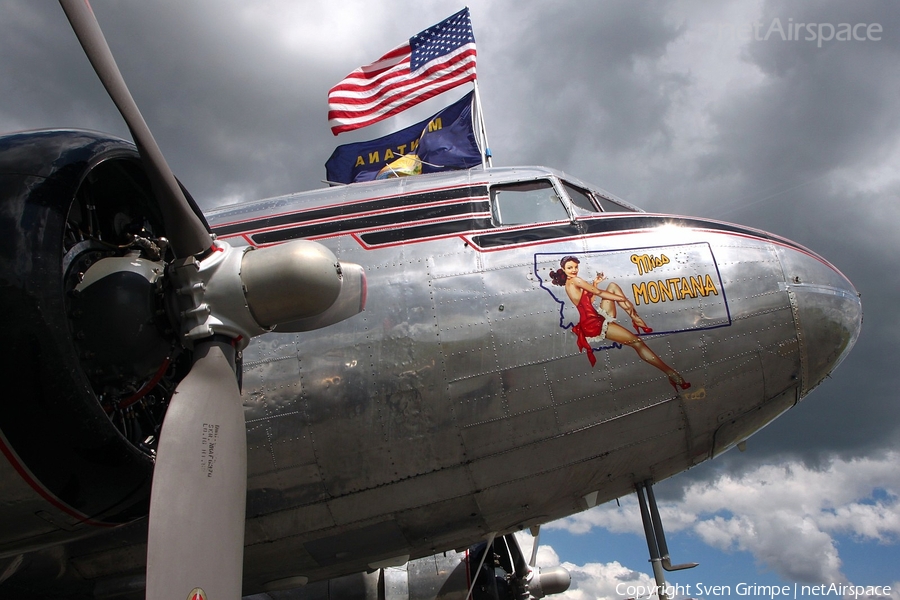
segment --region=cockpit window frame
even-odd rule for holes
[[[491,205],[491,212],[492,224],[496,227],[511,227],[544,223],[574,222],[574,217],[570,200],[557,179],[553,177],[540,177],[538,178],[492,184],[489,189],[489,194]],[[519,220],[515,222],[504,222],[501,207],[497,192],[513,189],[517,187],[525,187],[529,185],[547,184],[563,210],[564,214],[557,218],[547,220],[541,219]]]
[[[570,212],[576,216],[590,216],[599,213],[605,212],[602,207],[601,203],[597,201],[596,195],[589,190],[564,179],[560,179],[560,184],[567,196],[570,206]],[[576,199],[575,194],[587,201],[590,205],[590,209],[583,207]]]

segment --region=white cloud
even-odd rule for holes
[[[562,562],[558,554],[552,546],[543,544],[539,546],[536,563],[539,568],[544,568],[561,566],[569,572],[572,582],[568,591],[551,597],[566,600],[592,600],[611,599],[620,600],[625,597],[647,596],[655,585],[654,580],[648,574],[632,570],[615,561],[608,563],[587,563],[581,566],[570,562]],[[533,537],[526,532],[517,532],[516,536],[526,559],[530,557],[533,546]]]
[[[647,596],[649,591],[653,590],[655,585],[652,579],[648,575],[630,570],[615,561],[607,564],[597,563],[588,563],[581,566],[570,563],[561,564],[569,571],[572,578],[572,585],[567,592],[553,597],[573,600],[584,600],[617,599],[633,596]]]
[[[900,539],[900,475],[896,467],[900,454],[891,452],[885,456],[851,460],[835,460],[819,470],[794,463],[764,465],[740,475],[724,474],[712,481],[691,483],[686,486],[681,501],[659,503],[664,523],[669,532],[689,530],[706,544],[725,552],[738,550],[750,552],[761,566],[776,573],[785,580],[803,583],[846,582],[835,535],[849,535],[861,541],[896,545]],[[623,499],[621,508],[608,504],[545,526],[581,534],[597,526],[616,533],[629,532],[643,535],[635,499]]]

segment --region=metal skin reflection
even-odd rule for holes
[[[664,480],[738,444],[807,395],[842,361],[858,336],[861,308],[854,286],[822,257],[788,240],[764,232],[707,219],[646,213],[574,178],[546,168],[491,168],[348,185],[218,209],[206,215],[214,233],[233,246],[267,246],[294,239],[317,240],[343,260],[363,266],[368,284],[365,312],[324,329],[261,334],[242,353],[242,400],[247,429],[247,514],[244,555],[244,593],[250,594],[308,583],[306,597],[324,597],[343,585],[366,590],[395,589],[400,597],[423,598],[424,589],[466,589],[471,582],[451,568],[435,570],[437,562],[466,563],[466,549],[487,537],[535,526],[634,492],[636,482]],[[28,487],[8,462],[0,463],[2,520],[16,527],[0,528],[0,567],[10,569],[0,589],[38,589],[44,597],[72,592],[139,597],[145,570],[146,525],[139,510],[120,518],[124,525],[97,533],[100,510],[75,523],[64,509],[77,488],[47,487],[56,505]],[[559,219],[505,225],[494,211],[492,190],[509,184],[540,181],[554,192],[544,199]],[[578,303],[590,292],[606,314],[606,339],[588,344],[598,361],[592,367],[573,335]],[[572,203],[565,186],[581,189],[595,204],[593,212]],[[605,273],[589,282],[579,277],[578,264],[568,256]],[[611,319],[629,316],[637,334]],[[555,286],[550,273],[562,269],[565,280]],[[92,465],[93,482],[104,467]]]
[[[817,254],[770,234],[715,221],[645,214],[576,179],[545,168],[497,168],[322,190],[214,212],[209,215],[213,229],[237,243],[309,233],[345,259],[364,265],[370,283],[367,311],[331,328],[305,336],[274,336],[245,351],[245,393],[251,451],[251,536],[248,557],[270,546],[273,523],[316,515],[315,531],[274,545],[317,550],[295,568],[316,578],[336,573],[319,547],[341,547],[351,563],[351,531],[383,532],[383,555],[422,555],[465,546],[488,532],[520,529],[565,515],[634,491],[635,481],[664,479],[735,445],[803,398],[848,351],[858,334],[859,298],[849,282]],[[573,300],[549,279],[567,254],[605,267],[607,301],[626,315],[634,308],[640,337],[614,323],[595,368],[585,361],[571,331]],[[493,211],[491,190],[509,182],[549,181],[565,216],[556,221],[503,226]],[[608,210],[585,214],[570,204],[561,181],[590,191]],[[634,256],[668,256],[669,263],[632,261]],[[402,211],[384,212],[402,202]],[[656,231],[666,230],[663,246]]]

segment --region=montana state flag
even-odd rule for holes
[[[482,164],[482,156],[475,139],[472,115],[473,91],[458,101],[425,120],[399,131],[377,139],[338,146],[325,164],[327,182],[344,184],[386,177],[464,169]]]

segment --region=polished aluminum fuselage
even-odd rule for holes
[[[219,210],[209,215],[212,228],[229,243],[263,245],[302,236],[326,244],[343,260],[362,264],[369,278],[366,311],[331,328],[300,334],[270,334],[256,339],[244,353],[243,395],[248,429],[249,470],[245,581],[251,589],[298,576],[319,579],[466,546],[489,532],[505,532],[552,520],[629,493],[637,481],[666,479],[739,443],[806,395],[839,363],[858,335],[861,304],[851,284],[821,257],[789,241],[761,232],[718,222],[629,211],[588,213],[572,206],[559,180],[588,186],[546,169],[478,169],[462,173],[392,180],[328,189]],[[641,358],[636,343],[590,342],[597,364],[592,367],[574,332],[581,318],[564,287],[553,285],[549,275],[566,255],[577,256],[584,281],[603,271],[602,287],[616,283],[651,330],[639,340],[691,387],[672,386],[666,371]],[[505,182],[550,180],[569,215],[551,222],[500,227],[491,189]],[[615,322],[633,333],[632,319],[618,303]]]
[[[803,397],[841,362],[858,335],[862,310],[855,288],[823,258],[790,241],[759,231],[711,220],[646,213],[563,174],[543,168],[511,168],[429,175],[331,188],[217,210],[206,216],[219,238],[233,245],[264,246],[302,237],[322,242],[344,261],[364,266],[369,289],[365,311],[331,327],[303,333],[271,333],[255,338],[243,353],[243,393],[248,440],[248,483],[244,592],[293,588],[303,583],[371,570],[473,544],[490,532],[504,533],[559,518],[632,492],[636,482],[665,479],[738,444]],[[142,591],[146,556],[146,521],[107,530],[72,518],[13,460],[0,463],[4,534],[0,551],[4,573],[27,569],[50,590],[87,582],[98,596]],[[552,274],[571,260],[577,258],[579,279],[629,301],[581,302],[569,285],[555,285]],[[605,310],[606,339],[591,330]],[[517,193],[535,206],[516,206]]]

